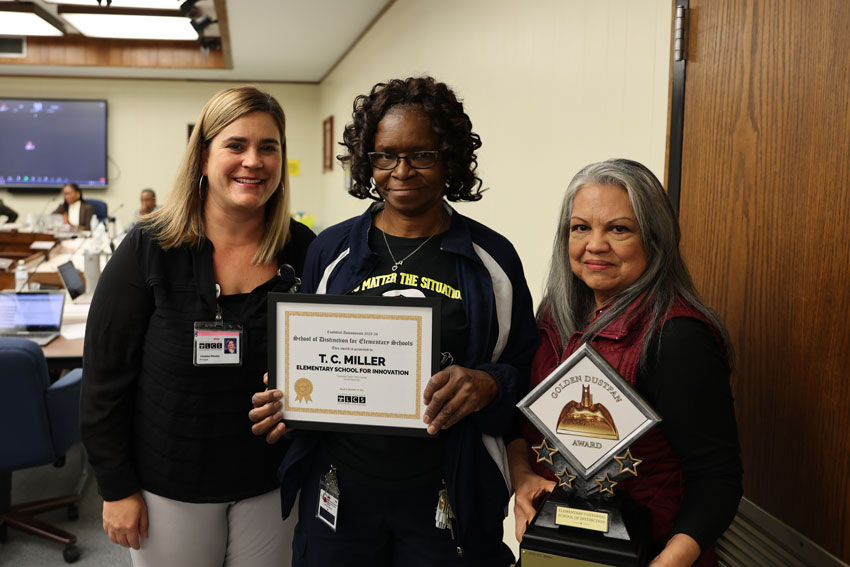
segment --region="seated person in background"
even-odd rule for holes
[[[18,215],[16,211],[5,205],[1,199],[0,201],[0,216],[5,216],[7,217],[5,221],[7,223],[12,223],[16,220]]]
[[[149,188],[146,188],[141,191],[140,198],[140,208],[134,213],[134,222],[136,222],[140,216],[148,214],[161,208],[156,203],[156,196],[154,190]]]
[[[62,189],[64,201],[53,213],[62,215],[63,222],[76,229],[87,230],[91,229],[91,220],[94,215],[94,211],[91,205],[90,205],[83,200],[82,192],[78,185],[74,183],[68,183]]]

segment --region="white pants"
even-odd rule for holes
[[[221,567],[280,567],[290,565],[294,527],[297,522],[297,506],[285,522],[281,519],[279,490],[275,490],[259,496],[234,502],[216,503],[186,503],[162,497],[142,490],[148,513],[148,538],[141,540],[141,550],[129,550],[134,567]]]

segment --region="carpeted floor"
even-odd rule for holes
[[[132,567],[129,554],[126,549],[111,543],[101,527],[102,500],[98,494],[93,474],[89,468],[89,476],[79,508],[79,520],[68,521],[66,509],[62,509],[44,513],[37,516],[44,521],[58,526],[76,535],[81,558],[72,565],[83,567]],[[66,456],[65,467],[57,468],[50,465],[15,472],[12,476],[12,504],[59,496],[73,492],[79,478],[82,451],[79,444],[73,447]],[[69,565],[63,559],[63,545],[9,528],[7,542],[0,545],[0,567],[56,567]],[[513,516],[513,501],[510,505],[511,513],[505,523],[505,540],[517,555],[518,546],[514,537]]]
[[[80,558],[74,565],[82,567],[117,567],[132,566],[127,550],[111,543],[102,528],[101,515],[102,500],[98,494],[91,471],[79,507],[79,520],[68,521],[66,509],[61,509],[37,515],[45,522],[56,525],[76,535]],[[12,505],[72,493],[79,478],[82,453],[79,443],[67,453],[65,467],[57,468],[50,465],[15,472],[12,476]],[[0,544],[0,567],[55,567],[67,565],[62,557],[63,545],[13,529],[9,529],[7,542]]]

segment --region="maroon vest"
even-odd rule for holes
[[[655,426],[630,446],[632,454],[643,461],[638,468],[639,476],[619,482],[616,489],[626,491],[634,501],[650,509],[652,516],[651,539],[663,547],[670,535],[684,496],[684,485],[680,462],[659,426]],[[607,326],[590,344],[631,385],[635,385],[645,332],[649,320],[639,317],[629,321],[628,312]],[[548,318],[540,323],[540,345],[532,362],[530,382],[531,389],[542,381],[562,362],[580,346],[583,330],[571,335],[562,353],[557,328]],[[708,323],[702,314],[685,302],[679,301],[660,322],[679,317],[690,317]],[[530,444],[539,444],[543,437],[527,420],[523,420],[523,433]],[[695,565],[699,567],[713,567],[718,564],[712,545]],[[541,463],[536,463],[535,454],[530,452],[535,473],[555,481],[554,474]]]

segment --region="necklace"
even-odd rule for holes
[[[440,224],[437,228],[437,231],[432,234],[410,253],[400,260],[396,260],[387,240],[385,230],[381,231],[387,249],[393,262],[393,266],[391,267],[391,271],[396,272],[399,266],[417,252],[437,234],[442,225],[442,217]]]

